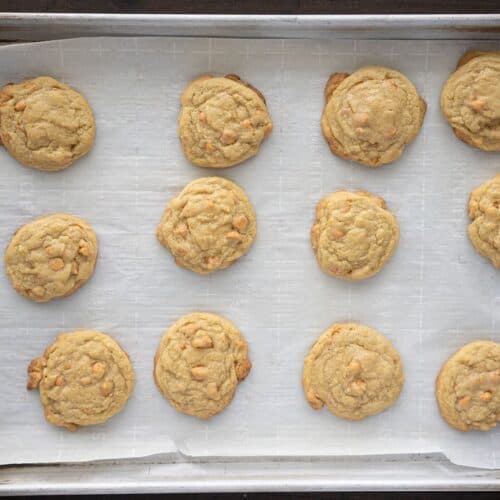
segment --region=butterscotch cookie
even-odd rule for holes
[[[387,208],[383,199],[367,192],[352,192],[344,190],[339,190],[321,199],[316,208],[316,220],[311,231],[311,240],[319,265],[326,273],[339,278],[351,280],[360,280],[368,278],[379,272],[393,253],[399,241],[399,227],[396,218]]]
[[[441,109],[443,114],[452,127],[456,136],[467,144],[486,151],[500,151],[500,52],[480,52],[472,51],[466,53],[460,60],[456,70],[449,78],[442,89],[441,98]]]
[[[154,379],[160,391],[177,411],[205,419],[212,417],[223,410],[232,400],[237,386],[248,374],[251,368],[251,363],[248,356],[248,346],[238,329],[229,321],[217,315],[203,312],[195,312],[182,317],[171,326],[162,338],[154,359]]]
[[[440,412],[448,424],[462,431],[477,430],[486,431],[496,426],[500,419],[500,344],[492,341],[477,341],[465,345],[449,358],[443,366],[436,380],[436,397]]]
[[[471,192],[468,207],[468,212],[472,221],[468,228],[469,237],[476,250],[482,255],[490,260],[496,268],[500,268],[500,174],[497,175]]]
[[[58,335],[53,344],[48,347],[43,355],[29,363],[27,389],[38,388],[46,419],[52,424],[74,430],[84,426],[102,423],[122,410],[132,391],[134,384],[134,372],[128,356],[110,336],[94,331],[82,330]]]
[[[3,144],[10,154],[22,164],[39,170],[52,171],[64,169],[89,151],[93,145],[95,133],[95,124],[92,110],[83,96],[70,87],[50,77],[44,76],[14,84],[7,84],[0,92],[0,137]]]
[[[190,183],[174,198],[168,204],[157,229],[157,237],[162,244],[172,252],[177,264],[200,274],[206,274],[227,267],[249,250],[256,237],[256,219],[254,210],[244,191],[231,181],[218,177],[199,178]]]
[[[235,165],[257,154],[261,143],[271,132],[272,124],[263,95],[256,89],[235,75],[227,75],[223,77],[204,76],[192,81],[180,97],[182,107],[179,118],[179,132],[182,148],[186,157],[195,164],[202,167],[223,168]]]
[[[326,404],[329,410],[337,416],[352,420],[360,420],[368,416],[382,412],[393,404],[399,396],[404,382],[403,370],[399,354],[387,338],[369,327],[354,323],[347,323],[333,325],[321,335],[305,358],[302,381],[308,403],[315,409],[321,408]]]
[[[402,74],[394,70],[382,67],[371,66],[361,68],[352,74],[336,73],[331,76],[325,88],[325,105],[321,122],[322,130],[332,152],[336,155],[372,167],[378,167],[394,161],[400,157],[406,145],[416,137],[421,127],[426,109],[426,103],[418,94],[413,84]]]
[[[95,234],[89,224],[77,217],[66,214],[54,214],[37,219],[23,226],[17,230],[7,248],[4,256],[5,268],[14,288],[22,295],[36,302],[44,302],[60,297],[70,295],[85,283],[93,273],[97,256],[98,246]]]

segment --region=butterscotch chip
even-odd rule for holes
[[[134,384],[134,372],[128,356],[110,336],[94,331],[82,330],[58,335],[53,344],[48,347],[42,356],[33,360],[28,367],[28,389],[38,388],[46,419],[52,424],[74,430],[82,426],[100,424],[122,410],[132,391]],[[97,364],[99,367],[98,374],[94,368]]]
[[[395,217],[386,207],[384,200],[367,192],[353,192],[342,190],[333,193],[325,197],[318,203],[316,211],[316,220],[311,231],[311,240],[319,265],[326,273],[339,278],[351,280],[360,280],[368,278],[379,272],[384,265],[394,252],[399,240],[399,226]]]
[[[486,431],[496,426],[500,419],[500,344],[492,341],[477,341],[465,345],[449,358],[443,366],[436,380],[436,397],[440,412],[448,424],[462,431],[477,430]]]
[[[485,52],[469,51],[462,57],[455,72],[449,78],[442,89],[440,105],[443,114],[452,127],[456,136],[467,144],[486,151],[500,151],[500,52]]]
[[[232,400],[237,386],[248,374],[251,368],[251,363],[248,356],[248,346],[238,329],[229,321],[217,315],[203,312],[195,312],[182,317],[171,326],[162,338],[154,359],[154,379],[160,391],[177,411],[205,419],[213,416],[222,411]]]
[[[95,124],[92,110],[83,96],[70,87],[50,77],[44,76],[14,84],[5,85],[0,92],[0,136],[3,144],[10,154],[22,164],[39,170],[54,171],[66,168],[89,151],[93,145],[95,134]]]
[[[174,198],[167,205],[157,231],[157,236],[162,245],[169,249],[175,257],[177,264],[200,274],[206,274],[229,266],[248,251],[256,238],[256,219],[254,210],[244,191],[231,181],[217,177],[199,178],[190,183]]]
[[[186,157],[195,164],[203,167],[222,168],[233,166],[257,154],[261,143],[271,132],[272,124],[264,98],[258,90],[234,75],[227,75],[223,77],[204,76],[193,81],[182,94],[181,101],[182,107],[179,117],[179,132],[182,148]]]
[[[394,70],[382,67],[370,66],[359,69],[352,74],[338,73],[332,75],[327,83],[325,90],[325,105],[321,122],[322,130],[332,152],[336,155],[372,167],[377,167],[397,160],[401,155],[406,145],[415,139],[421,127],[426,109],[425,101],[419,96],[413,84],[402,74]]]
[[[398,398],[404,382],[403,370],[399,354],[387,338],[369,327],[354,323],[347,323],[333,325],[320,336],[305,358],[302,381],[307,401],[316,410],[326,405],[333,414],[351,420],[358,420],[381,412],[390,407]]]
[[[4,261],[7,274],[14,288],[22,295],[36,302],[44,302],[69,295],[82,286],[93,275],[98,249],[96,235],[88,223],[77,217],[66,214],[54,214],[37,219],[19,228],[14,235],[5,252]]]
[[[490,260],[496,268],[500,268],[500,174],[498,174],[471,192],[468,207],[468,212],[472,221],[468,227],[468,234],[471,241],[474,246],[479,253]]]

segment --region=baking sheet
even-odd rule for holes
[[[481,338],[498,339],[500,293],[497,271],[474,251],[466,238],[466,203],[470,190],[498,172],[498,155],[476,151],[459,142],[439,114],[438,101],[441,86],[466,48],[500,48],[497,42],[249,40],[150,38],[76,39],[1,48],[0,82],[7,82],[47,73],[77,88],[87,97],[96,114],[97,138],[93,152],[64,172],[46,174],[22,167],[1,151],[0,240],[6,244],[15,228],[40,215],[64,211],[89,219],[99,236],[100,253],[95,275],[85,287],[68,298],[48,304],[34,304],[15,294],[4,275],[0,276],[0,374],[5,392],[0,413],[0,463],[76,461],[139,456],[177,451],[194,456],[336,455],[444,452],[454,463],[489,468],[500,467],[499,430],[463,434],[448,427],[439,417],[433,394],[434,379],[443,361],[464,343]],[[350,72],[365,64],[385,64],[406,73],[429,104],[421,134],[396,164],[372,170],[332,156],[318,127],[323,103],[323,87],[331,71]],[[45,424],[37,393],[26,393],[26,365],[62,331],[89,327],[112,334],[132,357],[138,382],[125,411],[102,425],[72,433]],[[208,310],[227,316],[240,328],[249,342],[253,368],[227,411],[207,422],[176,413],[157,391],[152,380],[152,359],[162,332],[181,315],[194,310]],[[361,422],[348,422],[332,416],[326,409],[314,411],[305,403],[300,382],[303,358],[314,341],[332,322],[356,320],[381,330],[401,352],[407,379],[401,398],[390,410]],[[240,183],[254,203],[258,218],[258,238],[250,253],[229,269],[210,276],[198,276],[175,265],[169,253],[155,240],[155,228],[166,202],[193,178],[218,174]],[[191,166],[181,153],[176,127],[180,93],[191,79],[203,73],[237,73],[264,92],[276,127],[257,157],[233,169],[216,171]],[[338,188],[365,189],[384,197],[401,224],[401,240],[397,252],[379,275],[362,283],[348,283],[325,276],[318,267],[308,241],[315,205],[322,196]]]

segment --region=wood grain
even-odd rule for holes
[[[107,13],[214,13],[237,14],[365,14],[388,13],[401,14],[418,13],[500,13],[500,0],[494,0],[305,0],[2,0],[0,10],[5,11],[61,12],[74,13],[78,12]]]

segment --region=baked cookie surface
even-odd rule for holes
[[[43,355],[29,363],[27,389],[38,388],[46,418],[51,424],[75,430],[82,426],[100,424],[122,410],[132,391],[134,384],[134,372],[128,356],[110,336],[92,330],[80,330],[58,335],[53,344],[48,347]]]
[[[462,431],[477,430],[486,431],[496,426],[500,419],[500,344],[492,341],[477,341],[465,345],[449,358],[443,366],[436,380],[436,397],[441,415],[448,424]]]
[[[154,370],[154,379],[160,391],[177,411],[204,419],[210,418],[220,412],[231,402],[237,386],[248,374],[251,368],[251,363],[248,356],[248,347],[240,332],[230,321],[217,315],[203,312],[195,312],[182,317],[171,326],[162,338],[155,357]]]
[[[45,171],[56,171],[66,168],[89,151],[93,145],[95,134],[95,122],[91,108],[83,96],[70,87],[50,77],[44,76],[14,84],[7,84],[0,92],[0,135],[3,145],[15,159],[26,166]]]
[[[302,378],[306,399],[313,409],[318,409],[326,405],[333,414],[346,419],[357,420],[382,412],[393,404],[399,396],[404,382],[403,370],[399,354],[387,338],[369,327],[355,323],[333,324],[320,336],[305,358]]]
[[[331,76],[325,88],[325,105],[321,122],[322,130],[332,152],[336,155],[372,167],[378,167],[396,160],[400,157],[406,145],[415,139],[421,127],[426,109],[425,101],[419,96],[415,87],[405,76],[394,70],[382,67],[368,66],[360,69],[351,74],[336,73]]]
[[[93,275],[98,249],[96,235],[88,223],[77,217],[66,214],[55,214],[36,219],[24,225],[17,230],[11,240],[5,252],[4,261],[7,274],[14,288],[25,297],[37,302],[44,302],[71,294],[83,285]]]
[[[383,199],[367,192],[352,192],[344,190],[339,190],[321,199],[316,208],[316,220],[311,231],[311,240],[319,265],[326,273],[339,278],[351,280],[360,280],[368,278],[379,272],[393,253],[399,241],[399,225],[394,215],[387,209]]]
[[[440,103],[442,113],[452,127],[456,136],[467,144],[486,151],[500,151],[500,85],[500,52],[482,52],[472,51],[464,54],[460,60],[457,69],[446,82],[442,90]]]
[[[188,184],[180,193],[168,203],[157,230],[157,236],[162,245],[169,249],[175,258],[177,264],[200,274],[206,274],[227,267],[249,250],[256,237],[256,218],[254,210],[245,192],[233,182],[217,177],[197,179]]]
[[[479,253],[490,260],[496,268],[500,268],[500,174],[498,174],[471,192],[468,207],[468,212],[472,221],[468,227],[468,234],[471,241],[474,246]]]
[[[227,75],[222,77],[203,76],[191,82],[182,95],[181,100],[182,108],[179,117],[179,132],[182,148],[185,155],[191,162],[201,167],[223,168],[233,166],[257,154],[261,143],[271,132],[272,124],[264,98],[260,92],[235,75]]]

